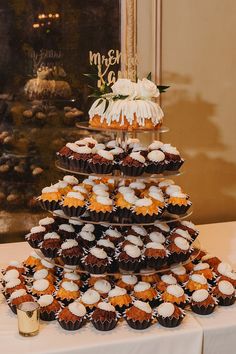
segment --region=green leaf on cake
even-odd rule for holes
[[[150,71],[148,75],[147,74],[147,79],[151,81],[152,79],[152,73]]]
[[[109,100],[107,99],[105,99],[105,108],[103,114],[105,113],[109,105]]]
[[[160,93],[162,93],[166,92],[166,91],[170,86],[157,85],[158,90],[159,88]]]

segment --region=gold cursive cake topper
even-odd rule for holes
[[[108,86],[110,86],[116,82],[118,78],[126,78],[130,79],[134,81],[136,80],[137,72],[136,67],[137,69],[137,55],[132,58],[128,58],[122,54],[120,50],[116,49],[110,49],[105,55],[99,52],[95,52],[89,51],[89,64],[92,66],[97,68],[97,74],[98,78],[97,83],[97,87],[99,88],[106,84]]]

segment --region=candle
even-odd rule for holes
[[[39,330],[39,308],[40,308],[39,304],[38,304],[34,302],[25,302],[21,304],[17,307],[18,326],[19,332],[22,336],[34,336],[38,334]]]

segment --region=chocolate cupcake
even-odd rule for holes
[[[55,219],[50,217],[46,217],[40,220],[39,221],[39,226],[45,227],[46,231],[48,232],[52,232],[56,230],[57,228],[57,224],[55,220],[53,220]]]
[[[76,238],[76,234],[75,229],[72,225],[68,224],[60,224],[58,228],[58,233],[63,241],[69,239],[74,239]]]
[[[166,168],[167,170],[174,171],[179,170],[182,165],[184,162],[184,161],[181,157],[179,151],[174,147],[169,144],[163,144],[160,148],[163,153],[165,154]]]
[[[169,225],[166,223],[158,221],[155,221],[154,225],[149,229],[150,233],[152,231],[156,231],[161,233],[162,234],[166,237],[168,236],[171,230]]]
[[[102,150],[99,150],[93,155],[91,160],[89,163],[89,164],[91,171],[97,174],[110,174],[114,168],[114,156],[111,152],[104,150],[100,149]]]
[[[177,228],[175,228],[170,232],[172,233],[168,236],[167,241],[169,243],[173,241],[176,237],[182,237],[188,241],[190,243],[194,242],[193,241],[192,236],[187,232],[189,231]]]
[[[168,256],[169,256],[169,252],[168,252],[163,244],[154,242],[150,242],[146,244],[144,253],[145,259],[145,264],[149,267],[155,269],[159,269],[166,264]]]
[[[180,221],[177,226],[179,228],[185,230],[190,234],[193,239],[197,239],[195,238],[199,235],[199,231],[195,225],[195,224],[190,221],[182,220],[184,221]]]
[[[70,304],[65,308],[60,311],[58,315],[58,322],[63,329],[72,331],[80,329],[85,323],[86,321],[86,309],[84,305],[76,301]]]
[[[122,233],[117,230],[118,229],[108,228],[104,233],[103,235],[104,239],[107,239],[116,245],[120,243],[123,239]]]
[[[90,248],[94,246],[96,241],[95,239],[95,235],[91,232],[83,231],[81,231],[77,237],[76,239],[81,246],[86,248]]]
[[[100,239],[99,241],[98,239],[96,246],[103,249],[108,255],[110,257],[114,256],[116,248],[115,247],[114,243],[113,243],[108,239]]]
[[[137,271],[141,267],[142,261],[141,251],[138,246],[132,245],[126,245],[121,252],[118,257],[118,262],[121,269],[122,267],[122,270],[131,271]]]
[[[69,168],[70,166],[70,159],[69,159],[73,152],[76,147],[77,147],[76,144],[72,143],[68,143],[60,149],[56,154],[60,164],[62,167]]]
[[[229,306],[235,303],[235,299],[236,299],[235,295],[235,291],[234,287],[229,281],[225,280],[220,280],[217,284],[212,293],[216,298],[218,302],[218,305],[223,306]]]
[[[92,150],[90,147],[86,146],[77,146],[79,145],[71,147],[73,148],[73,152],[69,158],[70,162],[69,161],[70,169],[80,172],[85,173],[86,173],[90,172],[89,163],[89,162],[92,157]]]
[[[114,148],[109,150],[109,152],[113,155],[115,164],[114,165],[114,169],[119,169],[120,164],[119,164],[122,159],[123,159],[125,154],[123,149],[121,147],[117,146],[118,147],[114,147]]]
[[[97,306],[97,307],[92,314],[91,319],[91,321],[94,326],[97,330],[103,331],[107,331],[111,330],[116,327],[118,320],[116,312],[115,307],[108,303],[102,302],[100,302]]]
[[[59,254],[63,262],[68,265],[78,265],[81,263],[81,259],[83,255],[83,251],[76,240],[74,240],[70,239],[62,243],[61,248],[61,249],[59,252]]]
[[[192,294],[191,305],[190,303],[192,311],[198,314],[202,315],[206,315],[211,314],[214,310],[216,306],[216,302],[214,298],[209,294],[207,290],[203,289],[199,289],[201,290],[197,290]]]
[[[164,143],[158,140],[154,140],[148,147],[149,152],[150,151],[155,150],[160,150],[161,148],[164,144]]]
[[[161,233],[157,231],[152,231],[154,232],[150,232],[145,238],[145,242],[146,244],[150,242],[152,242],[164,244],[166,240],[165,236]]]
[[[152,323],[152,310],[149,304],[148,303],[138,300],[133,303],[134,304],[130,308],[125,311],[125,317],[128,324],[128,325],[134,329],[139,330],[145,329],[149,327]]]
[[[102,249],[97,247],[92,247],[89,251],[89,252],[82,260],[82,265],[85,270],[90,273],[97,274],[102,274],[107,272],[109,268],[109,259],[106,252]]]
[[[161,151],[157,150],[153,150],[149,152],[147,156],[147,163],[146,172],[152,174],[161,174],[166,168],[165,158],[165,154]]]
[[[142,175],[145,171],[146,168],[145,157],[142,156],[140,152],[132,152],[121,161],[120,165],[120,169],[123,174],[127,176],[138,176]]]
[[[170,253],[169,261],[172,263],[177,263],[186,261],[190,256],[191,252],[191,248],[188,241],[182,237],[176,237],[168,246],[167,248]]]
[[[79,233],[81,230],[84,224],[84,222],[78,220],[72,219],[67,220],[69,221],[69,225],[72,225],[74,228],[76,233]]]
[[[54,299],[52,295],[42,295],[37,301],[40,306],[40,319],[46,321],[52,321],[56,319],[56,314],[60,311],[61,307],[58,301]]]
[[[70,217],[78,217],[82,215],[85,211],[86,204],[85,197],[79,192],[72,191],[68,193],[67,194],[64,198],[61,204],[61,207],[63,211],[65,214],[66,215]]]
[[[44,235],[44,238],[40,245],[40,249],[44,256],[50,258],[55,258],[58,256],[58,252],[61,246],[61,239],[59,235],[55,232],[51,232]]]
[[[185,315],[184,314],[183,310],[174,304],[166,302],[164,302],[157,307],[157,315],[156,317],[159,324],[165,327],[170,328],[176,327],[180,325]]]
[[[46,228],[42,226],[38,226],[31,228],[31,229],[29,234],[25,236],[26,241],[28,242],[31,247],[36,249],[39,248],[39,244],[43,241],[44,236],[46,233]]]

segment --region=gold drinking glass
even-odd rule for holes
[[[17,311],[18,323],[19,334],[26,337],[27,336],[34,336],[38,334],[39,330],[39,308],[40,308],[39,304],[38,304],[34,302],[24,302],[17,307]]]

